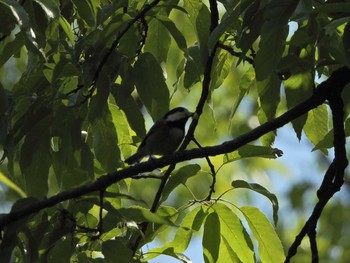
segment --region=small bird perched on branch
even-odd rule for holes
[[[194,113],[190,112],[185,108],[181,107],[178,107],[173,109],[168,112],[159,120],[154,124],[146,135],[139,147],[136,153],[125,160],[126,163],[131,164],[138,162],[143,158],[147,156],[156,155],[168,155],[174,152],[178,148],[184,137],[185,133],[185,125],[188,119],[194,115]]]

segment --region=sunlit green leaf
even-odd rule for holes
[[[269,262],[274,263],[283,262],[285,259],[284,251],[280,240],[274,229],[269,221],[263,213],[258,209],[254,207],[246,206],[240,209],[248,223],[250,228],[253,233],[254,237],[257,239],[259,248],[258,249],[261,262],[265,263]]]
[[[199,231],[207,215],[207,211],[204,211],[203,207],[197,207],[185,216],[176,233],[175,238],[171,241],[165,244],[163,247],[151,249],[147,254],[147,261],[163,253],[163,251],[170,250],[176,253],[182,253],[187,249],[192,237],[193,231]]]
[[[72,46],[74,46],[75,41],[74,40],[74,34],[70,26],[70,25],[66,19],[62,16],[60,16],[59,19],[59,23],[63,30],[67,36]]]
[[[203,247],[203,251],[204,261],[207,263],[211,263],[209,262],[216,263],[217,261],[219,256],[220,236],[221,231],[219,218],[217,213],[214,212],[209,214],[206,218],[204,226],[202,245]]]
[[[304,127],[304,131],[308,139],[315,145],[316,145],[321,141],[324,139],[328,132],[328,114],[327,107],[324,103],[323,105],[309,111],[307,121]]]
[[[0,182],[6,185],[10,188],[16,192],[22,197],[26,197],[26,193],[17,185],[2,173],[0,171]]]
[[[243,262],[251,263],[255,262],[254,255],[253,246],[251,241],[242,223],[238,217],[231,208],[225,205],[220,203],[216,203],[212,208],[214,209],[219,218],[220,222],[220,232],[221,238],[220,251],[222,246],[225,246],[225,249],[230,253],[229,258],[237,258]],[[224,259],[223,255],[219,255],[220,259]],[[224,262],[223,260],[219,262]]]
[[[58,6],[55,1],[51,0],[35,0],[35,2],[39,4],[41,6],[48,18],[53,19],[58,19],[60,15],[60,11]]]
[[[287,105],[289,109],[293,108],[295,106],[300,102],[300,98],[307,98],[312,95],[313,87],[313,82],[311,74],[309,72],[305,72],[292,76],[285,81],[284,80],[284,85],[286,93]],[[301,133],[304,126],[306,122],[307,116],[308,115],[304,115],[292,121],[293,127],[299,140],[301,139]]]
[[[212,73],[212,77],[210,85],[210,88],[213,89],[219,88],[228,75],[231,70],[232,59],[232,55],[225,51],[221,50],[217,52],[216,51],[216,56],[215,56],[213,69]]]

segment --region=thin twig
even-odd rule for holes
[[[212,195],[215,191],[216,177],[216,173],[215,168],[210,159],[207,155],[206,157],[205,157],[209,167],[210,167],[211,172],[212,176],[212,184],[211,184],[209,193],[205,200],[209,201],[211,199]],[[199,148],[203,148],[202,147],[198,141],[194,138],[192,140]]]

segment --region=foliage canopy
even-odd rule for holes
[[[350,70],[350,1],[274,0],[226,0],[218,1],[183,0],[146,1],[130,0],[0,0],[0,13],[3,21],[0,30],[0,143],[2,156],[0,170],[1,196],[11,201],[12,207],[0,216],[1,241],[0,254],[4,262],[128,262],[145,262],[164,254],[183,262],[191,262],[185,251],[200,231],[204,262],[289,262],[304,236],[309,234],[312,259],[327,258],[327,252],[318,252],[315,230],[325,205],[342,186],[346,165],[345,137],[350,134],[350,127],[348,118]],[[275,228],[278,224],[278,197],[270,191],[268,186],[252,182],[252,177],[231,177],[239,164],[249,173],[272,166],[260,160],[282,157],[282,149],[272,148],[277,135],[276,129],[290,122],[299,141],[304,133],[315,149],[326,157],[330,148],[334,147],[335,156],[326,173],[318,194],[319,200],[305,226],[287,252],[288,244],[282,244],[283,236]],[[170,109],[181,104],[195,110],[199,118],[192,120],[179,153],[128,167],[122,160],[134,153],[151,122],[159,119]],[[270,202],[273,211],[271,219],[251,204],[240,205],[230,194],[237,191],[254,193]],[[345,252],[349,245],[335,259],[349,261],[350,257]],[[158,246],[147,247],[156,239],[163,242]],[[224,143],[224,138],[235,138]],[[306,259],[304,253],[297,259]]]

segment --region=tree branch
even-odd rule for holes
[[[242,146],[259,138],[263,135],[271,131],[278,129],[291,121],[305,114],[310,110],[322,104],[325,100],[329,98],[333,87],[339,87],[339,93],[350,80],[350,68],[344,67],[333,73],[329,79],[320,84],[313,95],[308,99],[296,106],[279,117],[267,122],[247,133],[240,136],[233,140],[228,141],[216,146],[209,146],[198,149],[194,149],[176,152],[174,154],[157,159],[145,162],[116,171],[100,177],[95,181],[91,183],[65,191],[63,191],[51,197],[22,207],[7,214],[3,214],[0,218],[0,231],[7,225],[41,210],[55,205],[63,201],[80,197],[87,194],[107,187],[126,178],[130,178],[141,173],[149,172],[168,165],[185,161],[197,158],[202,158],[208,156],[214,156],[235,151]],[[339,129],[336,124],[334,129]],[[337,156],[339,155],[337,148]],[[340,151],[345,153],[345,150]]]
[[[301,242],[307,233],[309,236],[312,247],[312,262],[317,262],[318,256],[316,238],[316,226],[324,208],[328,202],[337,191],[339,191],[344,181],[344,171],[348,164],[346,153],[345,144],[346,143],[345,139],[343,102],[341,96],[342,90],[346,84],[346,80],[342,78],[341,74],[347,74],[348,68],[343,68],[333,73],[329,80],[331,85],[327,91],[327,97],[329,101],[332,112],[333,119],[334,139],[333,146],[334,144],[335,157],[328,169],[325,175],[322,183],[317,193],[319,200],[315,206],[311,215],[300,232],[296,237],[294,242],[290,247],[285,262],[288,263],[293,256],[297,253],[297,249],[301,243]],[[317,92],[320,90],[320,86],[315,91]],[[327,87],[323,85],[322,89],[326,89]]]
[[[185,150],[188,145],[194,137],[194,132],[196,128],[201,114],[206,101],[208,97],[211,78],[212,67],[217,48],[217,44],[213,49],[207,60],[204,73],[204,77],[202,85],[202,91],[201,96],[197,105],[196,110],[197,118],[193,119],[187,133],[185,138],[179,149],[180,151]],[[160,204],[161,197],[167,182],[172,172],[176,168],[176,163],[172,163],[164,174],[152,204],[150,211],[154,213],[156,212]],[[210,32],[212,32],[218,24],[219,14],[218,12],[216,0],[209,0],[210,7],[211,21]],[[138,248],[141,241],[142,236],[140,235],[136,241],[133,248],[134,254]],[[148,222],[144,222],[141,227],[143,233],[146,231],[149,224]]]
[[[149,4],[145,5],[141,11],[132,19],[131,19],[117,35],[111,46],[107,52],[103,57],[98,65],[98,66],[93,77],[91,85],[92,85],[91,89],[89,91],[89,95],[87,95],[88,98],[90,94],[92,95],[95,89],[96,84],[103,67],[106,63],[109,57],[116,48],[118,46],[119,42],[121,39],[136,22],[141,19],[142,20],[148,11],[149,11],[158,4],[161,0],[155,0]]]

